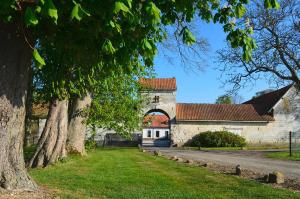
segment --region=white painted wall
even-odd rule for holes
[[[168,137],[170,130],[166,128],[146,128],[144,129],[143,130],[143,138],[148,138],[157,139],[168,138]],[[159,132],[159,136],[157,137],[156,131],[157,132]],[[148,132],[150,132],[150,137],[148,136]]]

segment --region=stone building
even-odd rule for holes
[[[265,93],[241,104],[214,104],[176,103],[176,78],[155,78],[153,79],[141,79],[140,82],[143,86],[142,94],[148,97],[149,100],[144,109],[145,116],[149,114],[159,112],[165,115],[169,120],[168,136],[162,138],[159,136],[148,137],[147,133],[148,129],[144,126],[143,141],[143,145],[154,146],[181,146],[190,141],[196,134],[206,131],[213,131],[224,130],[229,131],[244,137],[248,143],[254,143],[258,144],[267,143],[277,143],[286,142],[289,131],[300,132],[300,98],[299,91],[292,85],[287,86],[278,90]]]

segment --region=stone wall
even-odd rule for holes
[[[170,120],[174,120],[174,119],[176,115],[176,92],[174,91],[157,91],[153,92],[149,91],[150,92],[142,92],[142,94],[147,100],[146,104],[143,106],[145,107],[143,111],[145,114],[150,111],[153,110],[161,110],[167,114],[170,118]],[[155,102],[154,100],[155,96],[158,96],[159,98],[159,102]]]
[[[179,146],[183,145],[189,141],[196,135],[199,133],[207,131],[217,131],[226,130],[237,134],[245,137],[248,143],[254,143],[275,142],[283,142],[285,135],[281,132],[274,132],[272,128],[272,123],[263,122],[265,123],[257,122],[237,122],[225,121],[221,122],[207,121],[198,121],[193,122],[189,121],[183,122],[177,122],[177,124],[173,125],[172,133],[172,138],[173,142]]]

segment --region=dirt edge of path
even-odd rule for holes
[[[57,190],[50,189],[46,187],[39,186],[39,189],[35,191],[31,191],[17,190],[11,191],[5,190],[0,188],[0,199],[59,199],[58,192]]]

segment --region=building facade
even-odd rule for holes
[[[153,79],[141,79],[140,82],[144,88],[142,94],[148,97],[149,101],[145,105],[144,111],[145,115],[154,112],[159,112],[165,115],[169,118],[169,135],[165,138],[164,147],[168,143],[173,146],[181,146],[187,143],[196,135],[202,132],[209,131],[217,131],[224,130],[229,131],[244,137],[248,143],[259,144],[269,143],[278,144],[286,142],[289,131],[296,132],[300,132],[300,100],[299,89],[292,85],[287,86],[278,90],[265,93],[241,104],[212,104],[176,103],[176,78],[155,78]],[[142,136],[144,145],[160,146],[162,142],[158,142],[155,136],[148,140],[148,129],[144,126]]]
[[[241,104],[214,104],[192,103],[176,103],[176,78],[154,78],[152,79],[140,79],[140,83],[144,89],[140,92],[147,99],[143,109],[144,117],[142,129],[133,133],[133,139],[129,141],[116,134],[115,131],[99,128],[95,129],[96,131],[95,139],[100,146],[111,145],[128,145],[132,146],[140,143],[146,146],[182,146],[189,142],[193,137],[202,132],[226,130],[244,137],[248,143],[253,144],[278,144],[289,141],[287,140],[289,132],[300,132],[300,90],[293,85],[286,86],[278,90],[267,92],[253,98]],[[48,112],[47,105],[34,107],[34,117],[38,122],[37,133],[34,134],[33,141],[35,144],[39,137],[45,124],[47,112]],[[87,138],[89,138],[91,129],[87,130]]]

